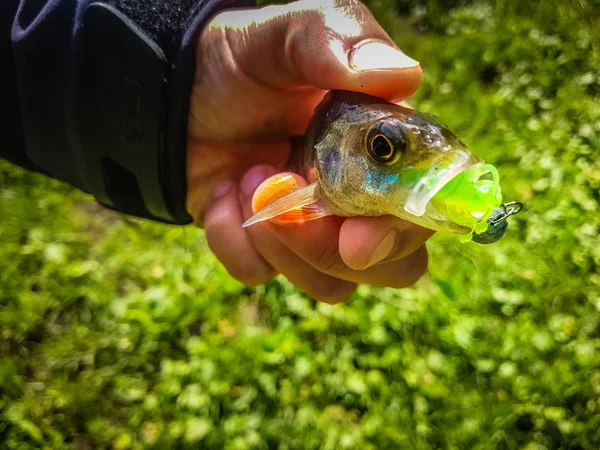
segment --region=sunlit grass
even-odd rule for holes
[[[197,448],[349,448],[572,448],[595,449],[600,446],[600,322],[599,167],[600,125],[600,41],[592,20],[581,20],[580,9],[547,2],[533,10],[517,2],[487,2],[399,21],[395,19],[391,1],[369,3],[408,54],[421,61],[426,76],[413,102],[418,108],[436,113],[481,156],[499,168],[506,200],[522,200],[527,210],[512,220],[505,239],[493,246],[459,245],[453,237],[435,236],[430,245],[430,272],[414,289],[398,290],[364,287],[344,306],[316,304],[280,277],[262,288],[248,289],[231,279],[210,253],[200,230],[128,220],[94,205],[88,197],[52,180],[0,163],[0,443],[6,448],[97,448],[188,447]],[[422,33],[411,31],[416,20]]]

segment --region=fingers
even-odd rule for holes
[[[364,283],[397,287],[404,287],[414,284],[427,268],[427,254],[423,245],[433,232],[391,216],[376,218],[343,218],[331,216],[300,224],[278,225],[271,223],[263,223],[249,227],[249,230],[258,229],[268,231],[309,265],[322,273],[354,283]],[[248,180],[256,176],[255,182],[246,187],[247,199],[241,199],[245,219],[251,217],[251,197],[259,183],[274,172],[263,173],[260,165],[249,171],[243,179]],[[351,263],[348,265],[344,257]]]
[[[337,303],[347,299],[356,288],[355,284],[325,274],[303,260],[292,251],[273,234],[271,229],[274,225],[267,223],[260,223],[245,229],[255,248],[276,270],[284,275],[298,288],[319,300],[331,303]],[[276,172],[267,166],[257,166],[249,171],[241,181],[240,201],[245,218],[252,217],[251,201],[252,195],[260,183]]]
[[[333,304],[347,300],[352,294],[356,288],[355,284],[323,273],[308,264],[278,240],[269,230],[269,224],[263,223],[254,226],[248,232],[256,249],[274,268],[285,276],[293,284],[299,289],[318,300]]]
[[[271,166],[255,166],[243,178],[238,189],[232,182],[221,186],[205,217],[205,225],[209,246],[233,276],[246,284],[259,284],[269,279],[276,273],[281,273],[300,289],[319,300],[335,303],[347,299],[355,289],[357,283],[362,283],[400,288],[410,286],[420,278],[427,268],[428,257],[424,242],[432,235],[431,231],[393,217],[367,218],[352,218],[328,217],[300,224],[278,225],[271,223],[260,223],[247,228],[241,228],[242,222],[252,216],[251,203],[252,195],[259,184],[276,171]]]
[[[356,0],[338,1],[315,1],[309,0],[251,10],[226,11],[218,15],[209,26],[207,33],[224,33],[233,58],[242,72],[271,86],[285,89],[308,85],[324,90],[341,89],[362,92],[396,101],[404,100],[415,92],[421,80],[421,69],[418,62],[403,54],[377,22],[365,5]]]
[[[213,191],[218,183],[224,180],[240,179],[249,168],[259,163],[267,163],[276,167],[283,167],[288,157],[289,151],[289,142],[265,142],[258,144],[250,144],[238,142],[211,142],[188,139],[186,174],[187,188],[186,206],[188,211],[197,225],[202,225],[203,216]]]
[[[276,272],[271,266],[256,250],[242,225],[243,221],[238,199],[236,182],[228,181],[219,185],[215,193],[215,197],[206,212],[204,222],[208,245],[215,255],[223,264],[232,277],[249,286],[261,284],[266,282],[275,276]]]
[[[355,289],[355,285],[320,272],[298,257],[265,228],[259,226],[242,229],[243,217],[240,207],[240,197],[244,198],[243,204],[250,208],[250,204],[234,182],[224,182],[216,190],[215,197],[207,210],[204,220],[206,234],[209,247],[233,277],[245,284],[251,286],[263,283],[269,280],[279,272],[286,276],[293,284],[316,299],[330,303],[337,303],[347,299]],[[271,171],[257,174],[254,170],[254,176],[244,177],[241,184],[251,195],[259,183],[273,173],[275,169],[266,169]],[[251,215],[251,211],[245,212]]]
[[[402,253],[397,253],[399,258],[373,265],[362,270],[350,268],[343,260],[340,252],[342,243],[346,246],[351,246],[351,239],[345,242],[340,240],[347,219],[332,217],[326,217],[321,219],[300,224],[279,225],[269,224],[273,233],[302,259],[321,272],[342,279],[357,283],[361,283],[399,288],[410,286],[416,282],[423,274],[427,267],[427,253],[422,241],[408,244],[406,248],[416,247],[412,253],[407,253],[401,258]],[[354,238],[357,242],[364,241],[369,238],[362,233],[368,233],[371,228],[367,226]],[[412,239],[413,235],[409,230],[405,239],[408,241]],[[368,223],[376,218],[361,218]],[[363,245],[363,250],[369,250]]]

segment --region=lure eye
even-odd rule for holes
[[[400,152],[406,150],[406,142],[404,133],[400,127],[392,127],[384,123],[373,128],[369,134],[368,141],[368,148],[369,154],[374,161],[381,164],[389,164],[395,161]]]

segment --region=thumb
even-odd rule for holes
[[[283,5],[275,5],[258,9],[229,11],[219,14],[210,25],[208,32],[218,32],[227,43],[232,60],[242,73],[275,88],[285,89],[309,86],[324,90],[340,89],[361,92],[395,101],[403,100],[415,92],[421,80],[421,69],[419,63],[402,53],[377,22],[365,5],[355,0],[320,1],[305,0]]]

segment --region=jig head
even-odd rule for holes
[[[495,242],[502,238],[508,226],[507,218],[520,212],[523,208],[523,204],[516,201],[505,203],[494,209],[487,221],[488,225],[488,229],[484,232],[479,234],[475,233],[473,235],[472,240],[480,244],[490,244]]]

